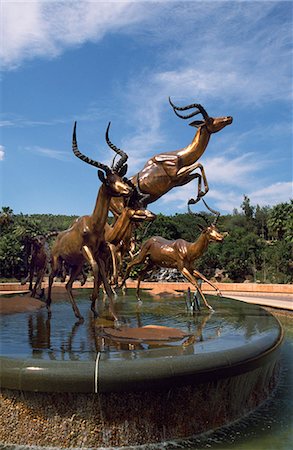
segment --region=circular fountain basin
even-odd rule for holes
[[[6,400],[14,396],[36,415],[49,420],[45,405],[50,404],[62,425],[70,415],[86,417],[89,430],[87,442],[58,440],[56,446],[131,445],[190,436],[220,426],[245,414],[255,408],[268,397],[276,383],[278,370],[278,357],[283,335],[282,328],[274,316],[257,306],[230,299],[207,296],[215,311],[211,312],[205,309],[192,314],[186,310],[184,299],[178,298],[143,295],[143,305],[138,309],[134,294],[130,292],[118,298],[115,305],[120,321],[120,328],[115,330],[105,305],[101,302],[99,319],[94,320],[89,309],[89,292],[81,290],[76,295],[79,308],[85,319],[84,323],[77,323],[65,294],[53,301],[51,319],[44,308],[34,312],[3,315],[1,319],[1,385],[6,393]]]

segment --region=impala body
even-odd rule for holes
[[[112,226],[107,223],[105,225],[105,239],[108,243],[111,251],[113,272],[112,277],[112,284],[117,284],[119,274],[121,274],[123,260],[123,256],[131,250],[131,241],[134,229],[137,224],[144,222],[150,222],[156,219],[156,215],[142,206],[140,201],[137,198],[135,191],[130,199],[129,206],[125,207]],[[133,196],[135,200],[131,200]]]
[[[197,178],[198,180],[198,186],[197,201],[209,191],[208,184],[203,166],[198,161],[205,151],[209,142],[211,135],[218,132],[228,125],[232,124],[233,118],[229,116],[213,118],[209,116],[205,109],[199,104],[193,104],[183,107],[177,107],[168,99],[176,115],[181,118],[188,119],[198,114],[202,114],[204,120],[190,122],[190,125],[198,129],[191,143],[187,146],[181,149],[158,154],[149,159],[141,171],[129,179],[138,189],[144,197],[144,205],[154,202],[174,187],[178,186],[182,186]],[[123,199],[113,199],[110,208],[114,215],[119,215],[123,209]],[[190,109],[196,109],[191,114],[184,116],[178,113],[178,111],[184,111]],[[201,173],[192,173],[198,168]],[[109,138],[107,135],[107,141],[110,146]],[[204,185],[204,189],[202,192],[202,181]]]
[[[183,276],[197,288],[201,295],[206,306],[210,309],[212,309],[202,292],[197,280],[201,279],[209,284],[220,294],[216,286],[203,275],[194,268],[194,263],[206,250],[211,242],[222,242],[226,234],[219,231],[216,226],[216,223],[219,213],[212,224],[206,227],[201,227],[202,231],[198,239],[194,242],[189,242],[182,239],[178,239],[173,241],[164,238],[160,236],[155,236],[147,240],[142,246],[140,251],[127,266],[126,272],[121,287],[125,283],[132,268],[139,264],[145,264],[139,274],[136,294],[139,301],[139,293],[140,283],[146,273],[156,267],[171,268],[175,268],[182,273]]]
[[[113,293],[106,276],[105,261],[107,257],[107,248],[104,233],[104,229],[107,219],[111,197],[122,196],[129,197],[133,190],[127,179],[123,178],[127,169],[126,163],[127,155],[122,151],[115,148],[115,152],[120,155],[120,160],[111,168],[97,161],[92,160],[81,153],[78,149],[76,139],[76,125],[75,123],[73,135],[73,151],[75,155],[83,161],[100,169],[98,175],[102,183],[98,193],[95,206],[92,214],[81,217],[75,221],[69,229],[59,234],[53,247],[51,260],[52,268],[49,280],[49,287],[47,301],[47,307],[50,312],[51,296],[51,291],[54,278],[60,270],[64,261],[71,269],[71,273],[70,278],[66,286],[67,291],[76,317],[83,320],[72,294],[72,286],[74,281],[81,272],[83,264],[87,263],[91,266],[94,276],[94,287],[91,299],[92,299],[91,308],[95,316],[97,315],[95,308],[95,302],[98,297],[100,284],[103,282],[105,290],[109,298],[111,312],[115,320],[118,320],[114,310],[113,297]]]

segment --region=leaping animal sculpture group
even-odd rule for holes
[[[216,215],[214,222],[202,228],[200,236],[195,242],[188,242],[182,239],[170,241],[160,236],[151,237],[143,244],[141,249],[128,264],[124,277],[122,273],[122,261],[125,254],[131,252],[135,227],[142,222],[154,220],[156,216],[146,207],[157,200],[174,187],[182,186],[196,179],[198,183],[196,199],[190,199],[189,204],[198,202],[210,190],[203,165],[198,161],[205,151],[211,136],[232,123],[232,116],[212,118],[201,104],[194,103],[182,107],[176,106],[169,97],[169,102],[175,114],[182,119],[189,119],[200,114],[203,120],[194,120],[189,124],[197,129],[191,143],[182,149],[160,153],[149,159],[143,168],[129,179],[125,177],[127,170],[127,154],[112,143],[109,137],[110,122],[107,128],[105,136],[107,144],[120,158],[115,164],[115,157],[111,167],[86,156],[79,151],[76,138],[76,122],[73,131],[72,148],[74,155],[82,161],[98,169],[98,176],[101,182],[93,212],[76,220],[68,230],[59,233],[51,251],[51,270],[46,304],[50,315],[53,280],[64,267],[70,269],[70,278],[65,286],[75,315],[81,322],[83,318],[73,296],[72,289],[73,283],[82,271],[85,262],[90,266],[94,277],[94,286],[91,297],[91,309],[96,317],[96,301],[99,295],[99,288],[102,283],[109,300],[110,310],[114,320],[118,320],[114,305],[112,284],[117,284],[119,274],[122,278],[122,287],[134,265],[145,263],[139,275],[137,289],[138,300],[140,283],[145,273],[157,266],[178,269],[188,281],[192,283],[199,291],[207,308],[211,309],[198,283],[199,278],[210,284],[219,293],[216,286],[194,268],[194,261],[201,256],[211,242],[221,242],[226,234],[221,233],[216,226],[219,214],[206,205],[208,209]],[[107,223],[109,210],[114,216],[114,224]],[[190,111],[191,113],[183,115],[182,111]]]

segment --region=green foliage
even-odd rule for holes
[[[177,239],[181,236],[178,230],[175,222],[172,217],[166,216],[159,214],[154,222],[147,228],[147,232],[142,238],[143,242],[150,237],[155,236],[163,236],[164,238],[172,240]]]
[[[222,244],[211,244],[206,252],[196,263],[196,268],[208,277],[213,277],[217,268],[224,270],[231,281],[243,281],[248,278],[255,281],[271,283],[292,283],[293,258],[292,254],[293,232],[293,202],[284,203],[271,207],[252,206],[248,197],[244,195],[244,200],[241,206],[242,212],[235,211],[230,215],[220,216],[218,223],[218,228],[229,233]],[[44,214],[25,215],[21,214],[14,215],[10,207],[3,207],[0,216],[0,274],[2,278],[19,278],[25,274],[31,238],[39,234],[46,234],[51,231],[61,231],[70,227],[77,216],[72,216]],[[137,240],[141,242],[154,235],[158,235],[171,240],[182,238],[190,242],[194,242],[200,234],[198,224],[204,224],[204,219],[200,216],[186,213],[170,216],[158,215],[156,220],[151,224],[144,224],[136,230]],[[202,213],[210,224],[215,216],[210,214]]]
[[[283,240],[283,239],[287,242],[293,243],[293,202],[292,199],[290,203],[282,203],[275,206],[270,210],[268,220],[268,227],[271,234],[275,239],[279,240]]]
[[[67,216],[61,215],[55,216],[50,214],[38,215],[28,215],[20,214],[14,215],[12,209],[8,207],[2,207],[0,215],[0,229],[1,233],[0,242],[0,274],[1,278],[15,278],[19,279],[26,274],[31,241],[33,237],[41,234],[45,235],[51,231],[61,231],[67,229],[72,223],[77,216]]]

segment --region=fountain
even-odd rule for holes
[[[225,298],[208,297],[216,312],[204,311],[191,315],[181,298],[153,297],[143,291],[143,307],[138,312],[134,292],[116,299],[115,308],[124,322],[119,331],[113,329],[106,309],[100,312],[100,318],[95,320],[88,309],[88,291],[80,290],[78,294],[78,304],[85,317],[85,323],[72,323],[72,312],[64,294],[60,295],[52,310],[52,317],[48,318],[46,310],[2,316],[1,333],[1,384],[8,415],[12,407],[17,413],[6,422],[10,428],[10,443],[19,444],[86,447],[135,445],[186,438],[227,424],[255,409],[268,397],[276,385],[279,367],[278,359],[283,337],[282,328],[276,319],[260,307]],[[27,431],[18,435],[24,424]]]
[[[203,166],[197,161],[206,149],[210,136],[233,122],[231,117],[211,118],[199,103],[177,108],[170,100],[170,104],[177,116],[187,119],[201,113],[204,120],[190,123],[198,129],[191,144],[184,149],[160,154],[150,159],[143,169],[129,180],[125,178],[127,155],[110,141],[107,127],[106,142],[122,158],[110,167],[89,158],[78,151],[74,127],[73,142],[73,153],[84,162],[99,168],[98,174],[102,183],[92,215],[79,218],[69,230],[59,234],[52,250],[53,262],[46,310],[5,315],[1,319],[1,354],[2,418],[5,422],[4,444],[68,447],[106,447],[151,444],[180,440],[227,425],[254,410],[268,398],[277,383],[279,371],[279,355],[283,337],[282,327],[275,317],[258,306],[244,304],[236,300],[205,295],[201,292],[200,279],[218,288],[193,267],[193,263],[205,250],[211,240],[223,240],[225,233],[220,233],[215,224],[220,214],[208,207],[217,216],[212,224],[202,228],[201,236],[196,243],[167,241],[162,237],[151,241],[154,248],[151,255],[146,253],[146,261],[163,267],[178,268],[184,277],[195,286],[206,307],[202,312],[187,308],[182,298],[142,295],[143,304],[139,306],[132,291],[114,300],[105,271],[105,257],[104,229],[109,208],[115,216],[117,226],[107,231],[112,237],[113,266],[118,253],[123,254],[122,237],[127,250],[134,227],[132,212],[140,211],[138,219],[156,217],[144,208],[176,186],[181,186],[196,178],[198,182],[197,198],[189,200],[189,204],[196,204],[209,190]],[[96,311],[95,301],[98,295],[98,282],[95,283],[90,311],[87,290],[80,290],[77,296],[78,307],[72,294],[72,284],[86,260],[90,264],[96,281],[102,278],[110,303],[110,312],[106,301],[100,302]],[[63,293],[51,303],[51,290],[54,278],[57,274],[60,258],[74,267],[67,288],[77,322],[74,322],[72,310]],[[185,117],[177,111],[196,109]],[[171,265],[169,256],[172,252],[177,265]],[[127,206],[129,215],[122,218]],[[200,173],[191,173],[198,168]],[[168,244],[168,252],[163,253]]]

